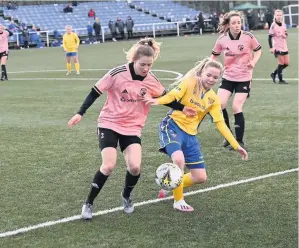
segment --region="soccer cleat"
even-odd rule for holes
[[[223,142],[223,147],[225,147],[225,148],[229,146],[231,144],[225,139]]]
[[[162,189],[161,189],[158,194],[158,198],[163,198],[167,197],[167,196],[171,191],[166,190]]]
[[[132,213],[133,211],[134,213],[134,206],[132,201],[130,197],[126,198],[123,195],[123,190],[121,193],[122,201],[123,199],[124,212],[128,214]]]
[[[280,79],[279,84],[289,84],[284,80],[281,80]]]
[[[186,203],[185,200],[181,199],[183,200],[175,201],[174,200],[173,207],[173,208],[183,212],[190,212],[194,211],[194,208]]]
[[[71,72],[69,70],[66,74],[67,76],[71,74]]]
[[[80,75],[80,72],[78,71],[77,70],[76,75]]]
[[[276,83],[275,77],[276,79],[276,74],[272,73],[271,72],[270,77],[271,77],[273,82]]]
[[[82,208],[82,210],[81,215],[82,219],[87,220],[91,220],[92,218],[92,204],[86,203],[85,203]]]
[[[1,77],[1,81],[5,81],[9,79],[6,77]]]

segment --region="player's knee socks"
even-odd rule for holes
[[[238,113],[234,115],[235,119],[235,128],[236,140],[240,142],[243,142],[243,139],[245,127],[245,121],[244,116],[242,112],[241,112],[239,113]]]
[[[185,187],[189,187],[193,185],[194,184],[192,178],[190,171],[189,173],[184,174],[183,179],[183,185],[184,189]]]
[[[274,75],[277,75],[277,67],[273,72]]]
[[[183,198],[183,192],[184,184],[183,182],[179,185],[180,186],[173,190],[173,192],[174,200],[177,201],[182,200]]]
[[[279,64],[277,69],[277,73],[278,75],[279,81],[282,81],[282,71],[284,67],[284,65]]]
[[[71,63],[67,63],[67,71],[70,72],[71,70]]]
[[[224,119],[226,124],[229,129],[231,129],[230,126],[229,121],[229,117],[226,109],[224,109],[222,110]]]
[[[93,181],[91,185],[90,193],[89,194],[86,203],[93,204],[94,199],[96,198],[102,188],[109,176],[104,175],[100,170],[98,171],[97,171],[94,177]]]
[[[130,195],[134,187],[137,183],[140,177],[140,174],[136,176],[132,175],[129,171],[127,171],[125,180],[125,184],[123,192],[123,197],[127,198],[131,196]]]
[[[2,76],[1,74],[2,78],[4,77],[7,77],[6,66],[7,65],[1,65],[1,72]]]
[[[284,64],[283,67],[284,70],[287,66],[288,68],[288,64]]]
[[[80,64],[79,63],[75,63],[75,68],[78,73],[80,70]]]

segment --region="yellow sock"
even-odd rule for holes
[[[175,201],[179,201],[179,200],[183,199],[183,192],[184,184],[182,180],[182,184],[181,182],[180,186],[173,190],[173,194],[174,198]]]
[[[77,73],[78,72],[80,71],[80,64],[79,63],[75,63],[75,67]]]
[[[183,185],[184,189],[185,187],[189,187],[193,185],[194,184],[192,180],[191,174],[190,172],[185,174],[184,173],[183,180]]]
[[[71,72],[71,66],[72,68],[71,63],[67,63],[67,71],[70,72]]]

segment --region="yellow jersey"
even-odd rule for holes
[[[79,48],[80,40],[76,33],[72,32],[70,34],[66,33],[63,36],[63,48],[68,52],[77,52],[78,46]]]
[[[205,90],[201,87],[200,91],[198,96],[195,91],[195,87],[198,82],[196,77],[184,79],[177,87],[173,89],[165,95],[157,99],[158,103],[162,105],[170,103],[175,100],[181,103],[186,106],[194,108],[199,113],[195,116],[186,116],[182,111],[174,110],[170,111],[168,114],[181,129],[187,133],[191,135],[196,135],[198,131],[198,127],[206,115],[209,114],[212,118],[218,129],[221,133],[227,140],[231,144],[234,149],[238,149],[239,145],[224,122],[224,120],[221,108],[221,104],[220,100],[216,94],[213,89]]]

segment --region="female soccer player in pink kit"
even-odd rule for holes
[[[287,43],[287,38],[288,36],[286,24],[283,21],[283,11],[278,9],[277,9],[274,14],[274,20],[269,30],[269,36],[268,40],[270,48],[270,52],[274,54],[278,61],[278,66],[276,70],[270,74],[270,75],[274,83],[276,83],[276,75],[278,75],[279,83],[280,84],[287,84],[287,83],[283,78],[282,72],[289,64],[289,57]],[[272,39],[274,40],[274,44],[273,46]]]
[[[224,55],[224,71],[222,80],[218,92],[218,96],[220,97],[222,110],[226,125],[230,128],[228,114],[226,109],[227,103],[232,94],[235,93],[232,106],[235,119],[235,131],[236,139],[242,147],[244,146],[243,135],[244,137],[245,121],[242,108],[250,92],[253,70],[261,55],[261,46],[253,34],[241,30],[241,18],[239,12],[232,11],[225,14],[222,22],[219,26],[220,33],[223,33],[217,40],[212,52],[212,58],[216,59],[223,51]],[[225,147],[229,146],[229,143],[225,140],[223,145]],[[255,55],[251,55],[253,51]]]
[[[13,35],[13,33],[4,27],[5,26],[0,25],[0,53],[1,71],[1,81],[8,80],[7,72],[6,67],[6,63],[8,55],[8,37]]]
[[[110,70],[106,75],[97,82],[85,100],[78,113],[67,123],[70,128],[80,122],[83,115],[86,111],[93,103],[104,91],[108,92],[107,100],[99,115],[98,122],[98,135],[102,158],[102,164],[99,171],[95,174],[87,200],[82,208],[82,219],[92,219],[92,208],[93,202],[116,165],[117,153],[116,149],[119,142],[121,151],[123,152],[126,163],[127,170],[124,189],[121,194],[125,213],[131,213],[135,210],[130,195],[140,176],[141,164],[141,132],[147,118],[149,112],[150,106],[145,104],[142,100],[143,96],[148,93],[155,97],[165,94],[165,90],[159,81],[150,71],[153,63],[157,58],[160,52],[160,44],[151,38],[146,38],[141,40],[130,49],[127,53],[127,57],[128,63]],[[168,106],[183,111],[186,115],[193,114],[192,108],[188,108],[178,102],[174,102]]]

